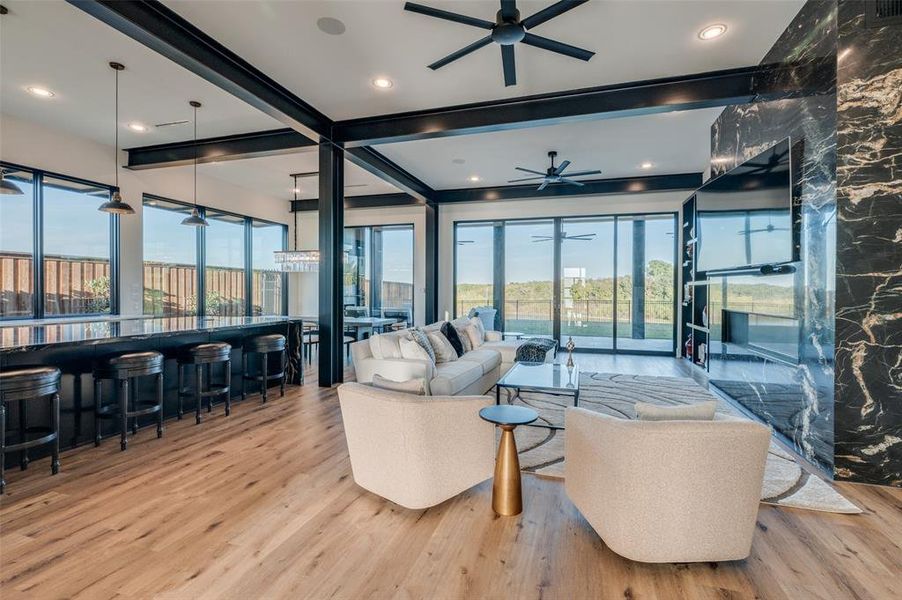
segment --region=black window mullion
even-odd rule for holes
[[[43,172],[32,171],[33,183],[33,263],[32,267],[33,275],[33,316],[37,319],[44,318],[44,277],[43,232]]]
[[[206,263],[205,246],[206,238],[205,233],[206,227],[196,227],[196,261],[197,265],[196,300],[196,310],[197,316],[206,316],[205,290],[206,288]],[[206,219],[206,209],[202,207],[197,207],[202,218]]]
[[[253,246],[252,219],[248,217],[244,218],[244,261],[245,283],[244,289],[245,301],[245,316],[252,316],[253,276]]]
[[[110,236],[110,315],[116,315],[120,314],[120,219],[117,214],[110,214],[109,218]]]
[[[620,220],[619,216],[614,216],[613,247],[613,283],[612,306],[613,313],[612,316],[612,352],[617,353],[618,331],[618,312],[619,282],[618,277],[619,239],[619,224]]]
[[[283,315],[287,316],[289,313],[289,305],[288,274],[285,272],[280,273],[282,294],[281,297],[281,310]],[[282,229],[283,234],[282,238],[282,250],[288,250],[288,226],[283,226]]]

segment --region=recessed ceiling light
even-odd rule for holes
[[[33,86],[27,88],[28,92],[33,95],[42,98],[52,98],[55,94],[51,90],[41,87]]]
[[[713,24],[704,28],[699,32],[698,36],[701,40],[708,41],[722,36],[727,30],[727,26],[723,24]]]
[[[346,31],[346,27],[344,23],[338,19],[330,17],[322,17],[317,20],[317,26],[320,31],[330,35],[341,35]]]
[[[394,83],[390,79],[383,77],[378,77],[372,80],[372,85],[379,89],[388,89],[392,87]]]
[[[642,163],[641,163],[640,167],[643,169],[649,169],[653,167],[653,163],[647,161]]]
[[[462,165],[466,163],[466,160],[462,158],[456,158],[452,159],[452,161],[453,164]]]
[[[138,122],[128,123],[128,128],[136,132],[146,132],[148,129],[148,127]]]
[[[471,182],[478,182],[482,179],[479,176],[475,175],[471,176],[467,179]]]

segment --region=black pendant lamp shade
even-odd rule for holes
[[[194,159],[193,163],[194,173],[194,206],[191,215],[182,220],[181,224],[196,227],[207,227],[208,223],[205,218],[200,215],[197,205],[197,147],[196,143],[197,139],[197,109],[201,107],[201,103],[196,101],[190,101],[189,103],[192,107],[194,111]]]
[[[0,194],[5,195],[23,195],[24,193],[22,189],[14,183],[5,179],[4,174],[1,170],[0,172]]]
[[[118,136],[119,124],[118,119],[119,97],[119,87],[118,82],[119,72],[126,68],[121,63],[115,62],[110,62],[109,65],[115,72],[115,135],[114,154],[115,176],[116,180],[115,189],[109,201],[105,202],[98,207],[98,211],[114,214],[134,214],[135,212],[131,206],[123,201],[119,189],[119,185],[118,174],[119,170],[118,149]]]

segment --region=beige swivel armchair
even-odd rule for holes
[[[749,556],[753,536],[771,430],[760,424],[745,420],[683,421],[643,421],[619,419],[577,408],[567,408],[565,420],[565,488],[568,496],[611,550],[631,560],[654,563],[740,560]]]
[[[494,425],[480,419],[478,410],[495,402],[488,396],[419,396],[384,390],[357,383],[346,383],[337,388],[354,480],[361,487],[407,508],[420,509],[436,505],[491,477],[494,469]]]

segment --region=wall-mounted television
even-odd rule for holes
[[[791,146],[788,138],[708,182],[696,192],[696,246],[698,272],[717,272],[761,269],[764,273],[775,267],[798,260],[797,241],[797,226],[793,206]]]

